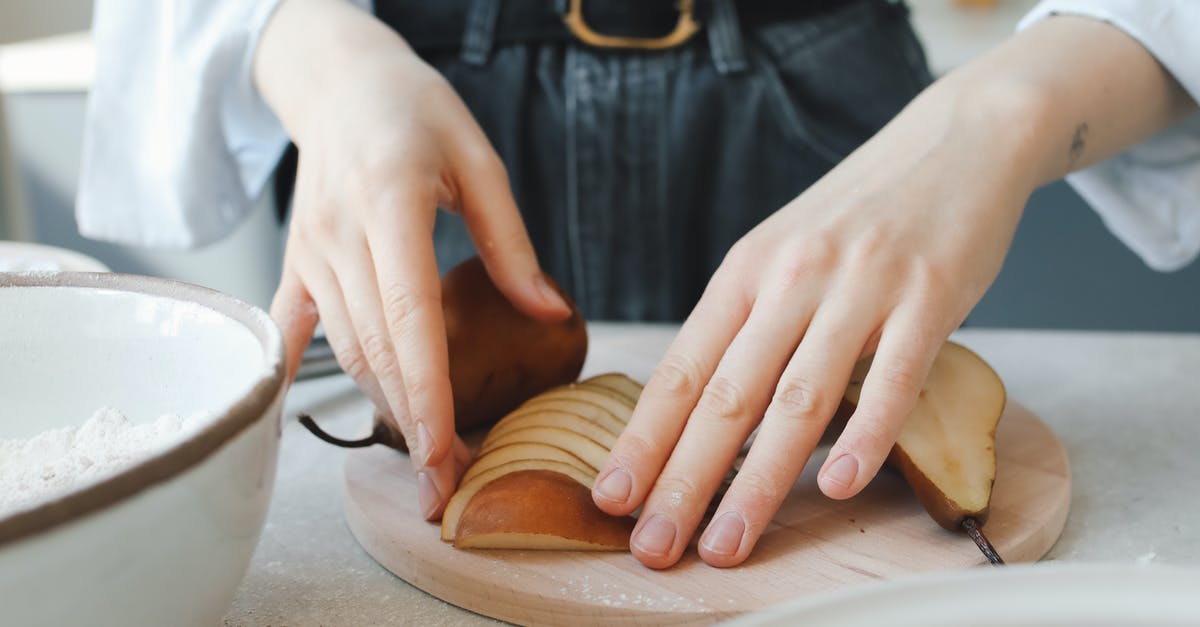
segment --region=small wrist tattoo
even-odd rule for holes
[[[1074,133],[1069,150],[1069,155],[1068,170],[1074,169],[1075,164],[1079,161],[1086,147],[1087,137],[1089,129],[1087,122],[1078,125]]]

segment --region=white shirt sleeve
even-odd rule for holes
[[[96,0],[92,32],[96,56],[96,72],[87,107],[79,191],[75,202],[79,232],[88,237],[123,243],[159,247],[197,247],[225,237],[242,221],[270,178],[288,141],[288,136],[253,84],[251,66],[259,36],[280,0]],[[355,0],[355,4],[370,10],[371,0]]]
[[[1066,179],[1100,216],[1112,232],[1154,269],[1165,271],[1181,268],[1191,262],[1200,252],[1200,113],[1112,158],[1070,175]],[[1152,53],[1194,99],[1200,102],[1200,0],[1043,0],[1023,19],[1017,29],[1022,29],[1052,14],[1071,14],[1098,18],[1124,31]]]

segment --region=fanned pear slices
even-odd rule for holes
[[[888,463],[899,470],[931,517],[941,526],[950,530],[960,530],[964,519],[972,516],[981,524],[986,520],[996,473],[995,431],[1006,403],[1005,387],[999,377],[985,361],[967,348],[947,341],[938,353],[916,404],[888,458]],[[871,361],[867,359],[857,364],[844,398],[851,404],[857,406]]]
[[[590,489],[615,440],[627,424],[642,386],[622,374],[608,374],[552,389],[530,399],[496,424],[486,436],[479,454],[446,507],[442,522],[442,539],[462,548],[628,550],[628,540],[634,524],[634,518],[609,516],[598,509],[591,499]]]

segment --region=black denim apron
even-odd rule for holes
[[[902,4],[881,0],[852,0],[815,15],[740,27],[734,0],[714,0],[703,31],[681,47],[661,52],[608,51],[569,41],[497,41],[494,35],[496,0],[471,0],[462,45],[455,49],[418,47],[418,52],[447,77],[475,116],[508,168],[513,190],[543,267],[573,294],[588,319],[678,321],[686,317],[727,251],[741,236],[808,187],[874,133],[932,80]],[[442,213],[434,233],[438,258],[443,271],[475,252],[460,218]],[[420,23],[391,23],[402,35],[420,30]],[[387,18],[387,0],[377,0],[377,13]]]

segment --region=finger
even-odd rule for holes
[[[627,515],[642,503],[665,464],[703,390],[716,368],[720,358],[750,314],[750,299],[732,271],[719,270],[645,386],[628,424],[614,445],[593,489],[593,499],[599,508],[612,515]]]
[[[758,422],[769,401],[774,385],[807,325],[811,313],[804,300],[792,294],[784,298],[765,298],[758,301],[745,324],[725,353],[689,418],[676,446],[648,498],[631,538],[630,549],[640,561],[653,568],[664,568],[675,563],[686,548],[709,503],[746,439]]]
[[[318,311],[311,296],[285,255],[284,267],[279,286],[274,294],[270,308],[270,315],[280,328],[285,348],[286,366],[286,381],[290,384],[294,379],[302,361],[305,350],[311,339],[319,320]]]
[[[417,467],[417,481],[419,502],[425,519],[431,521],[439,520],[450,497],[454,494],[460,478],[470,464],[461,460],[461,455],[467,451],[466,446],[457,435],[453,435],[450,447],[452,453],[445,456],[438,465]]]
[[[484,138],[480,137],[483,148],[476,149],[475,156],[465,159],[466,167],[460,167],[456,176],[464,220],[487,271],[497,287],[517,309],[534,318],[545,320],[561,320],[571,316],[571,308],[547,280],[541,269],[511,191],[507,174],[499,158]]]
[[[377,212],[382,227],[369,230],[367,236],[382,309],[404,385],[408,409],[423,445],[425,465],[439,465],[450,449],[454,434],[453,404],[450,387],[446,334],[441,305],[440,281],[432,240],[432,231],[436,208],[436,196],[424,186],[403,184],[394,188],[395,192]]]
[[[754,443],[699,542],[698,553],[709,564],[722,567],[734,566],[744,561],[792,488],[838,407],[862,345],[872,330],[873,318],[863,315],[864,308],[826,302],[818,310],[777,384]]]
[[[818,483],[823,493],[831,498],[840,499],[850,498],[859,492],[876,474],[888,455],[914,406],[941,342],[934,332],[921,330],[928,327],[920,311],[896,310],[885,325],[871,366],[864,381],[860,400],[844,430],[833,446],[818,476]]]
[[[357,339],[358,350],[351,374],[355,379],[373,379],[381,390],[393,418],[406,434],[415,434],[416,438],[407,440],[414,463],[420,466],[428,465],[428,443],[424,442],[420,429],[414,425],[407,398],[406,383],[402,375],[389,326],[384,314],[374,267],[374,261],[366,247],[366,240],[355,242],[337,242],[338,251],[326,250],[326,256],[333,261],[332,271],[341,291],[341,302]]]
[[[345,297],[333,271],[314,255],[297,256],[299,273],[311,288],[328,341],[338,363],[384,416],[399,428],[411,450],[417,441],[411,424],[397,420],[374,372],[369,366],[345,303]]]

